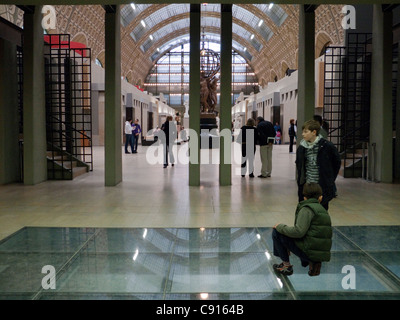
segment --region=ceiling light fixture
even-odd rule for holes
[[[251,40],[255,38],[253,37],[256,35],[252,34],[250,38]]]
[[[136,10],[136,7],[134,3],[131,3],[130,5],[133,10]]]
[[[146,27],[146,25],[144,21],[145,20],[141,20],[141,23],[143,27]]]
[[[258,22],[258,27],[260,27],[263,23],[264,22],[263,19],[260,19],[259,24]]]
[[[270,3],[268,9],[269,10],[271,10],[274,5],[274,3]]]
[[[152,35],[149,36],[149,37],[152,42],[153,40],[154,39]]]

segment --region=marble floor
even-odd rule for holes
[[[162,164],[156,162],[151,147],[139,147],[138,154],[123,154],[123,181],[115,187],[104,187],[104,147],[94,147],[94,171],[70,181],[47,181],[34,186],[12,184],[0,186],[0,299],[200,299],[200,293],[208,294],[208,299],[283,299],[400,298],[399,270],[400,266],[400,185],[370,182],[360,179],[337,178],[338,197],[331,201],[329,211],[334,229],[334,242],[331,262],[324,264],[319,277],[310,278],[294,257],[295,273],[290,277],[277,277],[271,269],[275,259],[271,254],[271,227],[277,223],[293,224],[294,212],[297,203],[294,160],[296,154],[289,154],[287,145],[274,145],[272,177],[267,179],[241,177],[236,144],[232,146],[232,185],[220,187],[218,181],[218,167],[216,154],[207,150],[201,152],[202,163],[200,187],[188,187],[188,167],[183,158],[185,145],[178,146],[178,161],[174,167],[162,168]],[[41,272],[44,265],[55,266],[57,285],[56,290],[44,290],[41,282],[45,274]],[[356,288],[343,289],[346,273],[345,266],[355,267]],[[255,175],[259,175],[260,167],[258,150],[256,154]]]

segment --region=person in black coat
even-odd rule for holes
[[[289,148],[289,153],[293,153],[293,151],[294,139],[296,138],[295,121],[294,119],[290,119],[290,124],[288,132],[290,141]]]
[[[236,141],[241,144],[242,159],[241,166],[241,176],[244,178],[247,170],[246,165],[248,161],[249,177],[252,178],[254,177],[254,161],[256,148],[257,136],[257,130],[255,126],[255,119],[249,118],[244,126],[241,127],[240,132]]]
[[[174,143],[177,134],[177,130],[176,125],[173,121],[173,120],[172,116],[167,116],[166,120],[162,126],[161,129],[164,133],[163,137],[161,140],[164,146],[163,145],[164,157],[164,163],[163,167],[166,168],[168,165],[168,153],[169,155],[171,164],[174,166],[174,161],[175,163],[172,147]]]
[[[260,147],[260,155],[262,167],[261,168],[261,174],[257,177],[262,178],[266,178],[271,176],[272,168],[272,153],[273,145],[275,140],[276,132],[272,123],[263,119],[263,117],[257,117],[257,124],[258,140]]]
[[[299,203],[303,200],[303,187],[305,183],[315,182],[321,186],[323,198],[321,204],[327,211],[328,209],[329,202],[335,195],[335,181],[341,166],[341,159],[337,149],[331,142],[325,139],[319,134],[320,128],[319,122],[314,120],[310,120],[305,122],[302,128],[302,132],[303,140],[301,141],[296,153],[296,165]]]

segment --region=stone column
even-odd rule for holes
[[[189,144],[190,159],[189,164],[189,186],[200,186],[200,38],[201,28],[200,21],[201,15],[200,8],[200,4],[190,4],[190,65],[189,88],[189,130],[190,128],[189,137],[190,137]]]
[[[390,183],[393,179],[393,165],[392,112],[392,31],[392,26],[393,14],[391,10],[383,11],[381,5],[373,5],[373,26],[371,76],[370,137],[369,155],[368,159],[374,160],[369,162],[369,172],[373,175],[367,178],[377,181]]]
[[[122,181],[122,125],[121,96],[121,56],[120,33],[120,5],[109,5],[104,7],[106,11],[105,16],[105,86],[105,186],[114,186],[118,184]]]
[[[42,19],[41,6],[34,6],[24,12],[24,31],[23,54],[23,127],[24,149],[24,184],[29,185],[33,185],[47,180],[47,165],[46,152],[47,148],[46,137],[46,123],[45,94],[44,43],[43,30],[41,24]]]
[[[17,60],[17,46],[9,41],[0,38],[0,184],[4,184],[20,181],[19,136],[18,97]]]
[[[220,154],[219,177],[220,185],[231,185],[231,121],[232,99],[231,95],[232,89],[232,9],[232,4],[221,4],[221,68],[220,91]]]

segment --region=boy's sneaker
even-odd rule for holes
[[[277,272],[283,275],[284,275],[288,276],[293,274],[293,269],[292,265],[286,266],[282,263],[280,264],[275,264],[273,265],[273,269]]]
[[[308,276],[318,276],[320,274],[321,262],[310,262],[308,274],[310,275]]]

